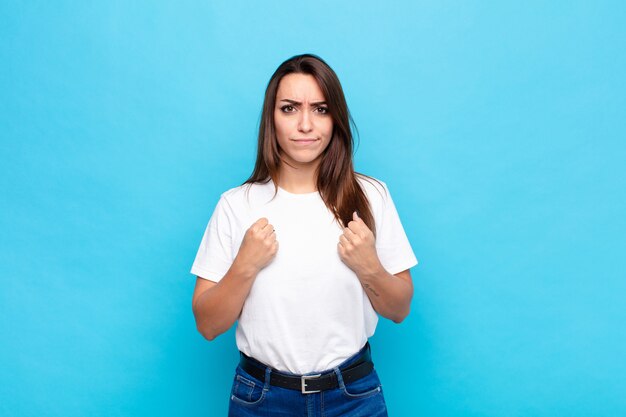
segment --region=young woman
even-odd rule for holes
[[[387,416],[381,383],[372,362],[368,338],[373,335],[379,314],[398,323],[408,316],[413,289],[409,268],[418,264],[385,183],[354,172],[352,159],[353,141],[350,126],[351,119],[340,83],[334,71],[319,57],[309,54],[291,57],[279,66],[267,85],[259,132],[257,160],[252,175],[245,183],[222,194],[205,231],[191,271],[197,278],[192,304],[198,330],[209,341],[226,331],[237,321],[236,338],[241,360],[236,369],[230,397],[229,416]]]

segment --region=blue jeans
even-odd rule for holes
[[[278,417],[296,416],[301,417],[348,417],[352,416],[387,417],[387,411],[381,383],[375,369],[366,376],[350,383],[345,384],[338,368],[349,365],[357,360],[359,355],[366,347],[337,366],[321,373],[336,372],[339,387],[315,393],[304,394],[295,390],[269,385],[270,373],[275,372],[290,375],[292,374],[267,368],[264,380],[260,380],[252,376],[237,365],[231,392],[229,407],[229,416],[238,417],[255,417],[259,416]]]

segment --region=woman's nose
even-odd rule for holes
[[[300,131],[307,132],[311,130],[312,130],[312,122],[311,117],[308,111],[302,111],[301,114],[299,121],[299,125],[298,127]]]

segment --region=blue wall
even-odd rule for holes
[[[239,2],[7,1],[0,3],[0,280],[0,416],[224,416],[237,357],[233,329],[209,344],[196,332],[190,305],[195,278],[188,272],[207,222],[221,192],[242,182],[251,171],[263,93],[272,72],[282,60],[305,51],[319,54],[333,66],[342,81],[361,139],[356,155],[356,169],[387,181],[420,264],[412,271],[416,289],[410,317],[399,326],[382,319],[371,343],[392,416],[614,416],[626,414],[626,281],[624,261],[626,250],[626,83],[626,5],[620,1],[520,2],[395,2],[394,7],[360,1],[293,3]],[[406,368],[398,368],[401,356],[412,356]]]

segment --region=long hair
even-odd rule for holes
[[[357,180],[357,176],[367,180],[373,178],[354,172],[352,156],[354,143],[350,126],[356,126],[349,112],[342,87],[336,74],[324,60],[314,54],[303,54],[291,57],[280,65],[270,79],[265,94],[259,129],[256,163],[253,172],[243,184],[265,183],[272,179],[277,193],[280,161],[280,156],[274,120],[274,111],[279,83],[284,76],[293,73],[307,74],[314,77],[324,95],[333,123],[333,132],[330,142],[322,154],[322,158],[317,170],[317,189],[325,204],[344,228],[352,219],[352,214],[355,210],[375,235],[375,221],[366,194]]]

